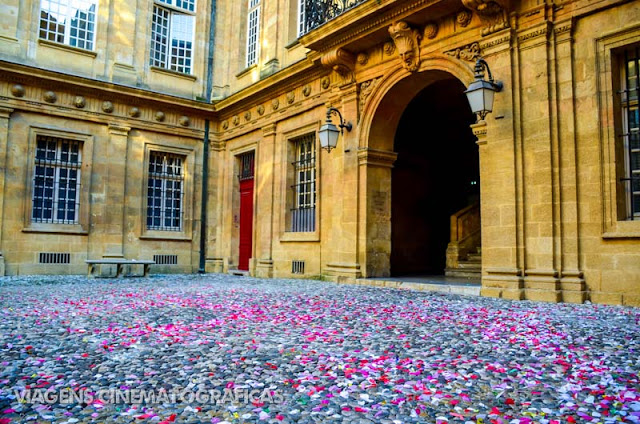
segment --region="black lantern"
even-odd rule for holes
[[[500,81],[494,82],[491,72],[487,63],[484,59],[478,58],[474,69],[475,73],[475,80],[469,86],[465,93],[467,96],[472,112],[476,113],[480,120],[484,120],[486,114],[492,112],[494,99],[494,93],[502,91],[503,85]],[[490,80],[485,80],[485,68]]]
[[[327,108],[326,121],[321,127],[319,131],[319,135],[321,147],[329,152],[336,147],[339,134],[342,134],[345,127],[347,131],[351,131],[353,125],[349,122],[345,122],[339,110],[333,107]],[[333,124],[331,117],[332,113],[336,114],[339,118],[340,121],[338,127]]]

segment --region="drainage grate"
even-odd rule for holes
[[[39,263],[44,264],[70,264],[70,253],[49,253],[41,252],[39,255]]]
[[[154,255],[153,258],[156,264],[163,265],[175,265],[178,263],[178,259],[177,255]]]
[[[295,274],[304,274],[305,262],[306,261],[297,260],[293,260],[292,263],[292,273]]]

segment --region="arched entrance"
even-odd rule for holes
[[[451,262],[452,251],[465,253],[469,250],[448,249],[451,215],[479,197],[479,165],[478,150],[470,126],[475,120],[464,95],[465,88],[473,79],[472,69],[464,64],[443,55],[422,60],[421,71],[410,74],[400,68],[376,82],[371,97],[364,108],[360,136],[360,179],[366,189],[361,206],[365,212],[362,216],[363,242],[361,246],[361,263],[365,264],[364,277],[406,276],[412,274],[442,274]],[[479,243],[479,207],[476,206],[478,235]]]
[[[479,159],[474,137],[469,126],[476,121],[464,94],[465,87],[458,79],[451,77],[435,81],[416,94],[402,114],[394,139],[394,150],[398,155],[392,171],[391,246],[390,270],[392,276],[400,276],[418,274],[434,275],[443,274],[446,266],[446,251],[450,238],[450,216],[479,200]]]

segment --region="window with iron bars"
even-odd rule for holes
[[[295,160],[292,164],[294,173],[294,184],[292,185],[293,197],[293,207],[290,212],[290,232],[311,232],[315,231],[316,190],[316,159],[315,134],[312,133],[293,139],[292,143],[295,149]]]
[[[247,37],[247,46],[246,67],[250,67],[258,62],[259,40],[259,34],[260,4],[260,0],[248,0],[249,2],[248,12]]]
[[[97,0],[41,0],[39,38],[87,50],[94,50]]]
[[[196,2],[183,0],[157,0],[162,3],[182,9],[180,11],[158,5],[153,6],[150,57],[150,65],[168,69],[178,72],[188,74],[192,74],[193,49],[195,16],[186,12],[194,12]]]
[[[151,151],[149,157],[148,181],[147,194],[147,230],[181,231],[183,222],[184,163],[186,157],[168,153]]]
[[[636,46],[635,48],[624,51],[621,81],[621,88],[622,134],[624,157],[624,174],[621,180],[624,184],[628,219],[640,219],[640,118],[639,114],[640,74],[640,47]]]
[[[78,224],[81,162],[82,158],[81,149],[82,143],[78,141],[42,135],[38,135],[36,141],[36,153],[33,182],[31,222],[63,224]]]

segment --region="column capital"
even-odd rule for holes
[[[271,123],[273,124],[268,124],[264,126],[263,125],[262,131],[263,129],[263,137],[265,137],[272,136],[276,134],[276,127],[277,127],[276,123]]]
[[[471,123],[470,127],[474,135],[477,139],[476,143],[480,146],[486,145],[487,141],[487,124],[485,120],[481,120],[472,125]]]
[[[108,127],[109,134],[114,135],[127,136],[131,129],[132,128],[127,126],[115,123],[110,123],[109,122]]]
[[[9,108],[1,106],[0,107],[0,118],[3,119],[9,119],[11,114],[14,110],[13,108]]]

